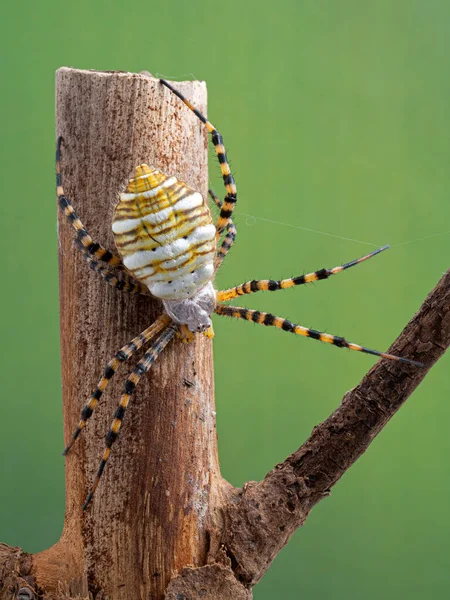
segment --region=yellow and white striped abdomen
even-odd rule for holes
[[[182,299],[192,297],[212,279],[214,271],[214,260],[216,248],[216,232],[209,209],[202,196],[184,183],[144,164],[137,167],[135,175],[129,182],[125,192],[120,195],[119,202],[116,207],[112,227],[116,245],[125,265],[137,279],[145,284],[153,295],[162,299]]]

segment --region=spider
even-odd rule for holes
[[[108,364],[94,392],[82,410],[79,423],[63,454],[67,454],[89,419],[120,364],[128,360],[149,343],[149,347],[125,382],[122,396],[106,438],[105,450],[95,479],[83,506],[85,510],[92,499],[120,430],[130,399],[142,376],[147,372],[175,335],[186,342],[192,341],[198,332],[213,338],[211,318],[212,313],[274,327],[336,346],[418,366],[419,362],[377,351],[347,341],[343,338],[305,327],[269,313],[223,304],[237,297],[261,291],[276,291],[324,279],[348,269],[384,251],[389,246],[384,246],[360,258],[342,265],[283,280],[252,280],[224,291],[216,291],[213,284],[214,276],[235,241],[237,231],[232,219],[237,197],[236,183],[230,170],[221,134],[182,94],[161,78],[160,83],[178,97],[199,119],[211,135],[226,190],[223,202],[209,189],[209,194],[221,211],[215,226],[209,208],[201,195],[181,181],[145,164],[138,166],[116,205],[112,226],[115,242],[120,258],[93,241],[63,190],[61,172],[61,136],[57,139],[56,156],[56,180],[58,204],[75,231],[75,243],[92,269],[100,274],[108,284],[120,290],[154,296],[162,300],[165,312],[151,325],[117,352]]]

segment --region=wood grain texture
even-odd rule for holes
[[[122,366],[66,460],[66,516],[63,537],[55,547],[37,556],[36,563],[55,564],[54,574],[45,569],[47,580],[39,583],[52,590],[65,571],[79,567],[70,590],[72,594],[87,594],[88,587],[96,599],[162,598],[171,575],[186,565],[204,565],[207,548],[205,526],[211,482],[218,475],[211,342],[200,335],[192,345],[173,341],[134,393],[122,430],[91,506],[84,514],[80,507],[95,476],[104,446],[104,439],[122,391],[123,383],[133,361]],[[112,213],[118,194],[137,165],[146,162],[188,183],[207,197],[207,136],[200,122],[157,80],[144,75],[82,71],[63,68],[56,73],[57,135],[63,135],[62,168],[64,190],[93,238],[113,251]],[[135,297],[112,289],[88,268],[72,242],[73,230],[59,214],[60,259],[61,339],[65,438],[67,442],[78,421],[81,408],[93,390],[107,362],[119,348],[154,321],[161,312],[160,302],[143,297]],[[203,82],[177,83],[179,89],[206,113],[206,88]],[[62,555],[68,560],[65,568],[61,563]]]

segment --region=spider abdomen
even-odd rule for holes
[[[216,230],[213,224],[209,208],[200,194],[175,177],[168,177],[156,169],[143,164],[137,167],[135,175],[130,181],[124,193],[120,194],[119,202],[116,207],[112,226],[116,245],[125,265],[137,279],[145,284],[153,295],[162,299],[176,300],[192,297],[212,279],[214,271],[214,260],[216,248]]]

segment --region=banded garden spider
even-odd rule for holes
[[[232,217],[237,198],[235,181],[231,173],[221,135],[211,123],[179,92],[163,79],[159,82],[177,96],[200,120],[211,134],[226,190],[223,203],[210,189],[209,194],[220,209],[217,224],[213,224],[209,208],[200,194],[182,182],[144,164],[137,167],[115,209],[112,228],[120,258],[93,241],[63,190],[61,172],[61,136],[57,140],[56,157],[56,186],[59,206],[75,230],[75,243],[92,269],[100,274],[108,284],[120,290],[158,297],[163,301],[165,312],[151,325],[117,352],[108,364],[94,392],[82,410],[78,426],[64,451],[66,455],[86,424],[120,364],[128,360],[142,348],[152,342],[125,382],[122,396],[106,438],[106,446],[96,477],[83,506],[87,507],[93,497],[118,434],[130,399],[142,376],[149,370],[160,354],[175,335],[189,343],[198,332],[213,338],[211,314],[247,320],[352,350],[419,366],[418,362],[369,349],[347,341],[343,338],[307,328],[266,312],[230,306],[223,303],[236,297],[261,291],[276,291],[324,279],[350,268],[380,253],[389,246],[384,246],[363,257],[330,269],[323,269],[304,275],[282,280],[253,280],[223,291],[216,291],[213,286],[214,276],[235,241],[236,230]]]

